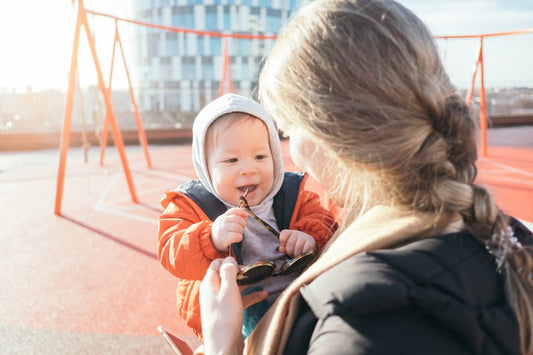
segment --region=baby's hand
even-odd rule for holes
[[[246,211],[240,208],[231,208],[215,219],[212,226],[211,235],[211,240],[216,250],[221,253],[227,251],[229,245],[242,241],[244,228],[246,223],[247,215]]]
[[[310,250],[316,250],[316,243],[314,239],[309,235],[303,232],[295,230],[281,230],[279,238],[280,242],[280,246],[279,251],[291,257],[294,257],[309,251]]]

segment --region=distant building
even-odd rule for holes
[[[221,37],[201,36],[194,34],[161,30],[142,26],[136,26],[134,35],[135,55],[136,85],[139,96],[139,106],[143,112],[179,113],[185,117],[197,112],[208,102],[218,96],[222,72],[222,41]],[[263,35],[276,35],[294,10],[299,0],[133,0],[133,15],[136,20],[161,25],[181,28],[228,33]],[[231,73],[234,91],[246,95],[252,94],[260,63],[272,46],[274,40],[242,39],[227,38],[228,51],[231,59]]]

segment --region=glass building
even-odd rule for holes
[[[221,81],[223,77],[223,39],[220,37],[152,28],[144,26],[136,26],[134,39],[135,47],[135,64],[140,107],[144,112],[189,113],[196,113],[207,103],[218,96]],[[178,28],[231,34],[276,35],[297,5],[298,0],[133,0],[133,15],[137,21]],[[271,48],[274,40],[226,38],[231,67],[231,74],[234,92],[250,96],[253,92],[261,61]]]

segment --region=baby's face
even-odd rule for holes
[[[246,198],[250,206],[256,205],[262,201],[270,191],[273,185],[273,160],[270,148],[268,131],[264,123],[258,119],[253,119],[234,123],[219,133],[215,144],[208,144],[206,148],[208,169],[213,186],[215,190],[223,200],[232,205],[239,205],[238,197],[248,191]]]

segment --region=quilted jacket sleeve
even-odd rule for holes
[[[158,258],[163,267],[175,276],[181,279],[196,280],[202,279],[211,261],[226,255],[218,252],[213,246],[210,238],[212,223],[199,207],[188,197],[176,191],[169,191],[163,196],[161,203],[165,210],[159,218],[158,243]]]
[[[289,228],[294,230],[298,230],[306,233],[313,237],[316,242],[318,252],[330,238],[338,227],[333,213],[322,206],[319,195],[313,192],[304,189],[305,184],[302,183],[295,208],[291,220]]]

